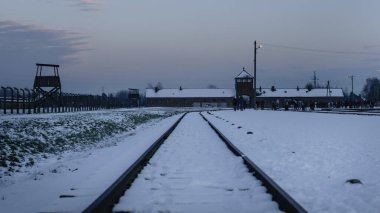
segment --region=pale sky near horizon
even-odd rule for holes
[[[253,73],[253,43],[255,39],[264,46],[258,50],[257,61],[257,78],[258,86],[267,87],[274,85],[279,88],[300,87],[311,81],[313,71],[317,71],[318,83],[323,86],[330,80],[331,86],[351,90],[351,81],[348,76],[354,75],[355,92],[360,92],[367,77],[380,77],[380,1],[376,0],[199,0],[192,1],[178,0],[141,0],[137,1],[123,0],[1,0],[0,7],[0,86],[32,87],[35,73],[35,63],[59,63],[63,91],[67,92],[99,94],[104,86],[106,93],[132,88],[145,89],[148,83],[155,84],[160,81],[165,88],[206,88],[210,83],[220,88],[234,88],[234,78],[244,66],[248,72]]]

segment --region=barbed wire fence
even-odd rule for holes
[[[132,105],[129,102],[123,99],[114,97],[112,94],[108,95],[104,94],[100,95],[91,95],[68,93],[62,93],[57,97],[58,103],[50,100],[46,100],[41,104],[36,105],[37,93],[32,89],[11,87],[7,86],[1,86],[0,95],[0,114],[23,114],[46,113],[72,112],[83,111],[90,111],[104,109],[109,109],[129,107]]]

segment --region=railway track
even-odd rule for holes
[[[189,113],[184,120],[185,114],[167,131],[121,176],[100,196],[89,206],[83,212],[119,212],[148,211],[180,211],[187,210],[188,212],[205,210],[213,212],[239,210],[246,212],[274,212],[278,211],[291,212],[307,212],[258,167],[229,141],[219,130],[200,113]],[[149,206],[149,202],[154,203]]]
[[[318,113],[337,114],[353,115],[372,116],[380,116],[380,109],[321,109],[323,110],[315,111],[308,111],[311,112]]]

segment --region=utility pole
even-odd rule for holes
[[[254,107],[255,111],[257,109],[256,104],[256,81],[257,77],[256,72],[256,56],[257,44],[255,39],[254,44],[254,87],[253,102]]]
[[[330,82],[328,79],[327,84],[327,89],[326,87],[327,91],[327,96],[331,96],[330,91]]]
[[[314,88],[317,88],[317,80],[319,80],[316,76],[316,71],[314,71],[314,76],[312,80],[314,81]]]
[[[256,83],[257,79],[256,70],[256,59],[257,49],[261,48],[263,46],[261,45],[257,45],[256,39],[254,42],[254,90],[253,99],[254,109],[257,109],[256,100],[256,96],[257,88]]]
[[[353,89],[354,81],[353,81],[355,76],[352,75],[348,77],[351,79],[352,87],[350,98],[352,97],[354,93],[353,94]]]

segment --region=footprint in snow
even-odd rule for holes
[[[358,179],[350,179],[346,180],[346,183],[355,184],[364,184]]]

